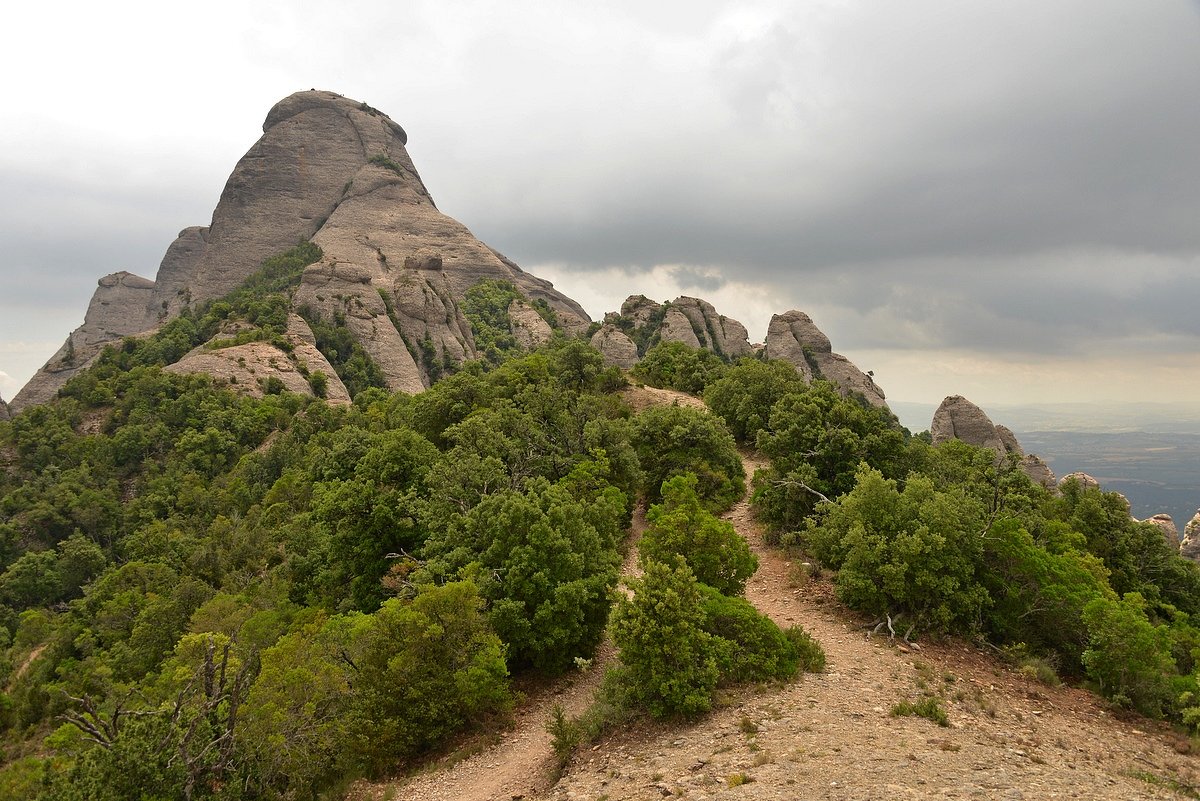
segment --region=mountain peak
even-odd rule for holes
[[[235,165],[208,226],[185,228],[167,250],[153,282],[126,273],[103,277],[82,325],[13,400],[14,409],[47,401],[75,374],[90,364],[106,344],[156,329],[188,309],[225,296],[258,270],[263,262],[306,240],[319,245],[325,257],[307,268],[293,297],[294,310],[341,321],[380,368],[388,389],[415,392],[425,388],[444,365],[478,356],[471,330],[457,305],[470,287],[486,279],[510,282],[528,301],[544,301],[566,331],[581,331],[590,320],[582,308],[543,280],[530,275],[473,236],[465,226],[438,211],[405,148],[408,136],[400,125],[367,104],[327,91],[312,90],[294,93],[275,104],[264,121],[262,136]]]

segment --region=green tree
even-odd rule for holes
[[[1176,674],[1175,665],[1170,656],[1170,633],[1166,625],[1154,625],[1147,619],[1145,600],[1138,593],[1127,593],[1119,602],[1111,597],[1094,599],[1084,608],[1083,620],[1090,633],[1089,644],[1082,657],[1088,676],[1096,681],[1102,693],[1121,705],[1130,707],[1151,717],[1161,717],[1174,699],[1170,682]]]
[[[905,464],[904,433],[887,411],[863,405],[840,396],[833,385],[824,381],[815,381],[802,392],[794,392],[781,398],[771,410],[768,430],[758,432],[757,447],[771,459],[771,467],[755,476],[755,501],[760,515],[777,531],[795,530],[824,500],[835,500],[854,486],[858,465],[863,461],[891,478],[901,477]]]
[[[714,649],[722,683],[791,679],[800,668],[801,656],[793,640],[771,620],[757,611],[754,606],[743,598],[730,598],[713,587],[699,586],[704,623],[702,628],[714,638]]]
[[[854,489],[829,509],[823,521],[810,523],[804,537],[819,560],[839,570],[836,581],[839,597],[850,606],[878,617],[904,615],[910,626],[920,630],[977,630],[989,599],[977,576],[982,554],[982,533],[986,524],[981,508],[962,493],[950,490],[939,491],[928,477],[910,475],[902,491],[877,471],[863,466]]]
[[[692,394],[701,394],[708,385],[726,373],[726,363],[716,354],[704,348],[694,348],[679,342],[662,342],[649,349],[632,371],[633,375],[652,386],[673,389]]]
[[[438,578],[470,574],[474,563],[483,569],[481,592],[490,603],[489,622],[507,645],[510,666],[527,666],[553,673],[568,669],[575,657],[590,654],[600,639],[609,607],[609,593],[616,582],[619,560],[615,536],[625,512],[625,497],[613,487],[580,499],[573,496],[568,485],[551,485],[540,478],[524,492],[506,491],[488,495],[449,529],[432,535],[426,548],[429,574]]]
[[[647,513],[648,526],[639,544],[639,553],[643,559],[669,563],[677,557],[683,559],[700,582],[728,595],[740,595],[744,590],[746,582],[758,567],[758,561],[746,542],[729,522],[718,518],[704,508],[696,491],[697,478],[688,472],[669,479],[662,486],[662,503],[651,507]]]
[[[632,595],[619,600],[612,617],[613,638],[619,649],[631,698],[656,717],[675,715],[694,716],[710,710],[714,690],[720,677],[714,638],[704,630],[705,616],[698,584],[689,568],[681,562],[673,567],[660,562],[644,562],[642,577],[628,580]]]
[[[634,442],[643,472],[646,497],[652,503],[660,502],[663,483],[673,476],[692,472],[697,478],[697,491],[705,503],[715,511],[722,511],[732,506],[745,493],[744,472],[734,440],[719,418],[706,411],[685,406],[652,407],[639,414],[634,420]]]
[[[711,410],[725,421],[737,441],[754,444],[759,432],[768,430],[770,412],[777,402],[790,393],[803,392],[805,385],[803,378],[790,363],[778,360],[764,361],[746,358],[727,369],[723,376],[708,385],[704,392],[705,402]]]

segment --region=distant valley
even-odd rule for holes
[[[1200,506],[1200,409],[1190,404],[1092,404],[1080,403],[1031,406],[988,405],[986,409],[994,421],[1012,428],[1026,451],[1040,455],[1058,476],[1081,470],[1097,478],[1105,490],[1120,492],[1130,499],[1133,514],[1141,520],[1161,511],[1171,514],[1181,532]],[[927,430],[936,405],[893,401],[890,405],[906,427],[915,432]]]

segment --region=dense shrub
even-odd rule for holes
[[[649,349],[632,371],[633,375],[651,386],[672,389],[692,394],[701,394],[709,384],[721,377],[726,372],[726,363],[717,355],[706,349],[694,348],[679,342],[662,342]]]
[[[729,508],[745,493],[744,470],[733,439],[719,418],[705,411],[683,406],[649,408],[638,415],[634,422],[634,441],[644,477],[645,495],[652,504],[660,501],[663,483],[675,475],[692,472],[697,478],[697,491],[703,501],[713,510],[720,511]]]
[[[746,358],[727,369],[721,377],[708,383],[704,392],[705,401],[711,410],[725,421],[737,441],[754,444],[759,432],[767,430],[772,407],[787,394],[804,391],[805,381],[792,364],[780,360],[764,361]]]
[[[699,582],[728,595],[742,595],[746,582],[758,567],[758,561],[746,542],[729,522],[718,518],[704,508],[696,491],[697,481],[693,474],[687,473],[670,478],[662,486],[662,503],[651,507],[647,513],[648,526],[639,544],[640,555],[644,559],[669,563],[681,558],[693,572]]]
[[[624,670],[623,680],[628,686],[631,699],[657,717],[675,715],[694,716],[710,710],[712,695],[720,677],[714,638],[704,630],[705,618],[699,585],[685,563],[669,566],[660,562],[645,562],[642,578],[630,579],[631,596],[621,598],[613,611],[612,630]]]

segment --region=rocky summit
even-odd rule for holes
[[[484,355],[463,309],[468,290],[489,279],[511,285],[519,296],[507,301],[507,333],[520,349],[531,350],[551,338],[552,324],[568,334],[584,334],[591,320],[580,305],[475,238],[466,227],[438,210],[406,150],[407,134],[395,121],[368,105],[331,92],[311,90],[294,94],[277,103],[266,116],[262,135],[233,169],[208,226],[185,228],[166,251],[153,281],[123,270],[101,278],[81,324],[13,400],[11,411],[50,400],[70,378],[93,363],[106,345],[156,331],[188,309],[197,310],[239,288],[269,260],[305,241],[320,247],[319,258],[306,266],[290,294],[291,312],[282,335],[258,338],[243,324],[226,321],[215,336],[174,361],[167,369],[180,373],[204,372],[248,394],[262,394],[268,387],[309,393],[312,374],[320,372],[329,382],[321,391],[330,402],[348,402],[350,393],[318,345],[314,320],[333,321],[366,353],[389,390],[415,393],[429,387],[447,367]],[[745,325],[720,313],[704,299],[684,296],[663,304],[635,294],[593,331],[590,339],[610,363],[628,369],[659,342],[677,342],[733,360],[759,352],[791,362],[809,380],[821,377],[877,406],[886,406],[884,394],[871,377],[836,352],[808,315],[795,310],[773,317],[764,345],[751,345]]]
[[[388,388],[416,393],[431,382],[430,365],[476,357],[475,343],[458,304],[469,287],[487,278],[511,282],[531,302],[544,300],[566,332],[580,332],[590,322],[585,310],[546,281],[534,277],[474,237],[466,227],[439,211],[408,155],[406,131],[387,116],[369,106],[330,92],[305,90],[281,100],[267,115],[261,137],[233,169],[208,226],[186,228],[168,248],[153,281],[123,271],[102,277],[81,325],[13,400],[14,410],[48,400],[76,373],[88,365],[106,344],[156,329],[186,307],[222,297],[256,271],[262,262],[306,239],[316,243],[325,255],[307,268],[294,298],[295,307],[342,321],[381,369]],[[194,354],[175,365],[179,371],[201,370],[232,378],[239,372],[274,375],[288,385],[304,383],[289,377],[296,360],[269,344],[257,343],[236,352],[226,349]],[[301,350],[313,337],[304,320],[296,316],[288,329],[289,343]],[[548,335],[527,314],[520,317],[524,341],[535,342]],[[324,367],[315,354],[309,353],[315,370]]]
[[[765,345],[765,355],[769,358],[790,361],[808,379],[823,378],[834,383],[845,393],[858,393],[874,406],[886,407],[884,391],[874,382],[872,374],[863,372],[845,357],[833,352],[829,338],[820,330],[805,312],[792,310],[782,314],[774,315],[769,325]]]
[[[932,441],[935,445],[955,438],[975,446],[989,448],[995,451],[998,459],[1006,458],[1011,454],[1019,458],[1019,467],[1033,481],[1048,489],[1057,489],[1057,483],[1054,475],[1047,464],[1037,455],[1025,453],[1013,432],[1003,425],[995,425],[981,408],[964,397],[957,395],[946,397],[935,412],[930,427]]]

